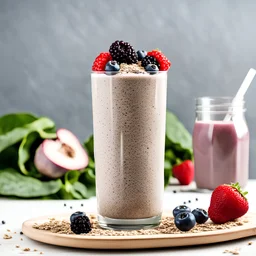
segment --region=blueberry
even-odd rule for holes
[[[159,70],[157,66],[158,65],[152,64],[148,64],[145,68],[145,70],[151,74],[156,74]]]
[[[173,216],[176,217],[176,215],[182,212],[191,212],[191,209],[185,205],[179,205],[181,206],[177,206],[177,207],[173,209]]]
[[[79,216],[85,216],[85,213],[83,212],[78,211],[74,213],[70,216],[70,222],[74,222],[72,221],[77,218]]]
[[[138,60],[141,61],[147,54],[147,52],[143,50],[138,50],[137,52]]]
[[[188,231],[192,229],[195,226],[196,222],[195,216],[190,212],[180,212],[175,218],[174,222],[176,227],[180,230],[183,231]]]
[[[209,218],[207,212],[203,209],[197,208],[192,211],[192,212],[195,217],[196,221],[198,224],[202,224],[206,222],[208,219]]]
[[[118,63],[117,62],[117,61],[112,60],[108,62],[105,67],[106,74],[116,74],[116,71],[117,73],[120,69],[120,67]]]

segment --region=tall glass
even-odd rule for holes
[[[242,187],[246,186],[248,179],[249,145],[249,133],[244,114],[245,113],[244,102],[243,100],[237,101],[233,104],[233,98],[223,97],[204,97],[196,99],[196,120],[193,135],[193,144],[195,167],[195,181],[198,188],[207,189],[214,189],[219,185],[239,182]]]
[[[161,219],[164,187],[164,157],[165,135],[166,107],[167,72],[160,72],[157,74],[125,74],[107,75],[103,73],[95,72],[91,74],[92,88],[93,115],[94,137],[94,149],[96,169],[96,192],[98,208],[98,222],[101,227],[111,229],[138,229],[150,227],[158,225]]]

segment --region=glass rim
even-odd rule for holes
[[[226,96],[224,97],[213,97],[203,96],[205,97],[201,97],[195,98],[195,102],[196,108],[213,108],[222,107],[237,108],[243,108],[245,104],[245,100],[243,98],[235,100],[235,97]]]
[[[123,72],[121,73],[118,71],[91,71],[91,74],[104,74],[109,75],[114,74],[129,75],[141,75],[154,74],[158,75],[156,74],[161,74],[168,73],[168,70],[164,71],[157,71],[157,73],[154,72],[156,71],[152,71],[138,72],[139,73],[133,72]]]
[[[234,100],[235,97],[229,96],[200,96],[202,97],[197,97],[196,96],[195,101],[202,100]],[[244,99],[238,99],[237,102],[244,102]]]
[[[234,110],[236,111],[232,110],[228,111],[220,110],[221,111],[217,110],[197,110],[194,112],[199,113],[204,113],[219,114],[228,114],[233,115],[237,113],[243,113],[247,111],[247,109],[245,108],[243,108],[239,110]]]

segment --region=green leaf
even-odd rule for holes
[[[174,114],[169,111],[167,111],[166,116],[166,134],[169,143],[180,145],[180,147],[184,149],[189,149],[191,152],[192,150],[192,137],[191,135],[184,126],[178,119]]]
[[[58,191],[57,196],[61,199],[69,200],[74,199],[73,195],[69,192],[68,193],[63,185],[62,188]]]
[[[78,181],[80,174],[81,174],[80,171],[74,170],[70,171],[69,171],[65,173],[65,184],[68,183],[72,184]]]
[[[20,141],[31,132],[36,131],[39,133],[42,138],[45,138],[46,134],[48,134],[43,131],[45,129],[51,128],[55,126],[54,122],[47,118],[43,117],[30,123],[20,127],[13,128],[13,129],[1,134],[0,137],[0,152],[7,148],[8,147],[13,145]],[[3,127],[2,127],[2,131],[8,129]],[[4,124],[0,122],[0,126],[4,126]]]
[[[80,194],[81,194],[82,198],[87,198],[87,189],[85,185],[80,182],[79,183],[78,181],[73,184],[73,189]]]
[[[34,158],[34,152],[30,152],[32,151],[31,149],[33,145],[36,141],[40,137],[38,132],[33,132],[31,133],[30,133],[26,136],[23,139],[20,145],[18,152],[18,157],[19,155],[18,161],[18,165],[22,173],[26,175],[29,175],[29,171],[26,169],[25,164],[30,158],[32,154],[32,158]]]
[[[80,182],[86,186],[87,190],[87,194],[86,198],[89,198],[96,195],[96,187],[95,183],[96,178],[95,175],[95,171],[93,169],[87,168],[82,172],[82,173],[79,178],[79,182]]]
[[[82,181],[83,184],[88,184],[95,185],[95,183],[96,179],[94,170],[90,169],[91,168],[86,168],[84,173],[83,171],[83,175],[81,175],[81,177],[80,182],[82,179],[83,183]]]
[[[25,198],[29,198],[45,196],[54,194],[58,192],[62,187],[62,183],[60,179],[43,182],[37,179],[30,177],[22,175],[13,169],[9,168],[10,169],[5,169],[0,171],[0,195],[7,196],[15,196]]]
[[[27,113],[14,113],[12,114],[8,114],[1,117],[0,118],[0,135],[3,135],[14,129],[18,127],[22,127],[27,124],[31,123],[37,120],[38,118],[31,114]]]
[[[3,169],[7,168],[11,168],[18,169],[18,145],[13,145],[0,152],[0,170]]]
[[[94,163],[94,142],[93,135],[91,135],[84,144],[84,146],[89,156],[93,161]]]
[[[176,158],[177,158],[174,153],[171,149],[169,149],[165,151],[165,159],[167,159],[171,164],[175,164],[176,162]]]

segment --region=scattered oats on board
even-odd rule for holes
[[[90,219],[92,227],[92,231],[87,234],[80,234],[86,236],[124,236],[143,235],[147,235],[170,234],[179,234],[184,233],[176,228],[175,223],[174,225],[173,217],[163,217],[161,222],[159,226],[155,228],[143,230],[123,231],[104,230],[99,227],[96,219],[95,219],[90,216]],[[49,221],[41,224],[34,223],[33,228],[40,230],[44,230],[49,231],[53,233],[64,234],[75,234],[70,230],[70,221],[63,220],[49,219]],[[236,227],[244,224],[242,219],[237,220],[228,222],[224,224],[215,224],[210,222],[202,224],[198,224],[191,230],[185,233],[197,233],[218,230],[230,229],[232,227]]]

